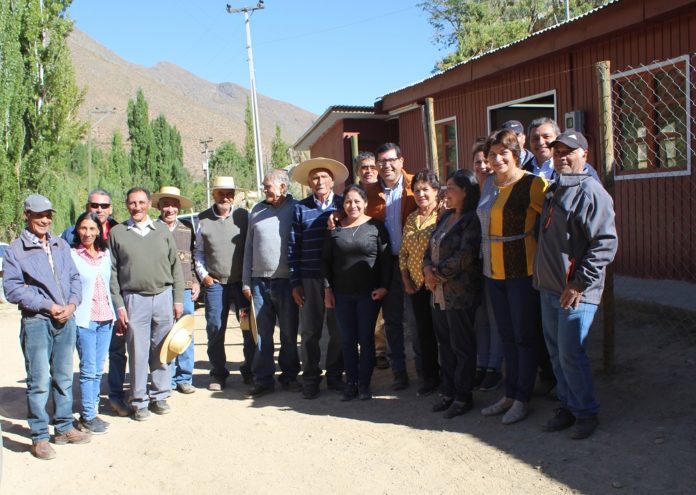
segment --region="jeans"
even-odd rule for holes
[[[441,310],[437,304],[432,312],[438,344],[440,360],[440,370],[442,381],[440,390],[443,395],[460,402],[473,403],[472,393],[476,366],[476,334],[474,326],[474,319],[476,308],[460,309],[449,309]]]
[[[372,299],[370,294],[360,294],[355,295],[335,293],[335,306],[337,320],[341,331],[341,343],[347,384],[358,384],[363,387],[369,387],[373,371],[375,360],[374,329],[380,306],[379,302]]]
[[[506,397],[523,402],[531,400],[538,363],[540,314],[539,293],[533,288],[531,276],[503,280],[485,279],[490,295],[491,305],[503,345],[505,360]]]
[[[256,384],[270,387],[274,385],[273,376],[275,372],[274,355],[274,342],[273,338],[275,326],[277,319],[280,332],[280,348],[278,356],[278,362],[281,372],[279,380],[282,384],[295,381],[300,370],[300,363],[297,342],[299,318],[299,309],[292,297],[292,291],[289,279],[277,278],[252,278],[251,283],[252,296],[254,303],[258,337],[257,350],[253,362],[254,380]]]
[[[97,415],[100,392],[100,386],[106,357],[111,339],[113,320],[99,322],[91,321],[89,328],[77,327],[77,335],[76,344],[80,361],[79,366],[79,377],[81,397],[81,417],[86,420],[92,420]]]
[[[192,384],[193,373],[195,360],[194,355],[194,342],[192,333],[192,340],[190,344],[183,353],[179,355],[169,364],[172,377],[172,389],[176,388],[177,384],[182,383]],[[191,289],[184,290],[183,307],[183,315],[193,315],[195,310]]]
[[[205,303],[206,330],[208,339],[207,352],[211,366],[210,375],[225,380],[230,374],[226,366],[225,335],[229,312],[233,302],[238,317],[240,310],[249,306],[241,292],[241,282],[225,284],[215,283],[206,288]],[[251,366],[255,350],[255,346],[251,332],[243,332],[243,348],[244,362],[240,368],[241,375],[251,375]]]
[[[76,340],[76,328],[74,317],[62,325],[58,325],[52,320],[36,317],[23,317],[21,321],[20,342],[25,360],[27,395],[28,421],[31,432],[32,442],[49,439],[48,423],[49,417],[46,408],[51,395],[54,403],[54,426],[57,434],[65,433],[73,428],[72,404],[73,400],[72,388],[73,356]]]
[[[485,369],[488,368],[500,371],[503,357],[503,353],[502,344],[495,320],[495,316],[492,311],[488,287],[484,285],[483,290],[482,304],[478,307],[475,320],[477,345],[478,366]]]
[[[570,410],[576,418],[586,418],[595,416],[598,412],[599,406],[594,397],[592,374],[590,362],[586,352],[586,340],[598,306],[593,304],[580,303],[576,309],[561,309],[559,295],[546,291],[541,291],[541,306],[544,334],[557,382],[556,389],[558,398],[562,406]]]

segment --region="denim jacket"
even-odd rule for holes
[[[54,304],[63,305],[74,304],[79,307],[82,297],[80,276],[72,259],[70,248],[66,242],[58,237],[49,236],[49,243],[52,254],[55,272],[51,268],[47,255],[41,246],[32,242],[25,229],[18,239],[12,242],[6,251],[3,263],[4,273],[3,281],[5,294],[8,301],[18,305],[24,316],[37,316],[50,319],[50,309]]]

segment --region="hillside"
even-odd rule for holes
[[[138,88],[142,88],[148,101],[151,119],[163,113],[168,121],[177,127],[182,136],[185,165],[194,176],[200,176],[203,158],[200,140],[207,137],[214,138],[210,145],[213,149],[223,141],[230,140],[241,146],[245,137],[244,114],[247,93],[247,89],[232,83],[215,84],[202,79],[171,63],[161,62],[150,68],[130,63],[104,47],[82,32],[75,30],[69,40],[78,86],[86,88],[87,92],[81,111],[81,118],[88,121],[88,109],[116,109],[114,115],[92,115],[92,123],[104,117],[93,130],[93,141],[97,147],[109,145],[112,130],[118,126],[127,138],[126,112],[128,100],[133,98]],[[284,141],[291,143],[310,126],[316,115],[285,102],[272,99],[259,94],[259,107],[264,145],[264,155],[270,155],[270,143],[273,137],[275,124],[280,124]]]

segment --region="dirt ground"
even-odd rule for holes
[[[417,398],[415,385],[395,396],[390,390],[391,372],[376,370],[373,381],[374,401],[341,403],[337,394],[323,391],[318,400],[303,400],[300,394],[280,391],[254,401],[243,399],[245,388],[236,372],[222,393],[207,392],[204,318],[197,315],[195,394],[187,396],[175,393],[170,400],[173,412],[142,423],[110,415],[106,399],[102,398],[102,416],[112,423],[108,434],[93,437],[91,444],[56,446],[57,459],[40,462],[29,454],[30,439],[27,427],[23,360],[18,341],[19,316],[14,307],[0,304],[0,411],[4,444],[3,475],[0,493],[100,494],[141,493],[193,494],[204,493],[329,493],[402,494],[406,493],[529,494],[696,493],[696,328],[675,330],[648,316],[620,318],[616,342],[616,372],[608,377],[601,372],[600,331],[591,336],[598,396],[602,405],[600,429],[586,441],[571,441],[565,433],[542,433],[539,427],[551,415],[555,404],[549,399],[534,399],[532,415],[518,425],[502,426],[497,418],[482,418],[479,409],[497,400],[502,392],[475,392],[476,410],[449,421],[429,411],[434,398]],[[235,371],[241,358],[241,340],[238,328],[229,328],[227,352]]]

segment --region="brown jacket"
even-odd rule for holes
[[[369,216],[384,223],[386,216],[386,206],[385,195],[382,188],[382,183],[381,178],[377,183],[369,184],[365,188],[367,194],[368,200],[367,208],[365,213]],[[401,205],[401,215],[402,227],[405,225],[408,215],[413,211],[417,209],[417,207],[411,186],[413,175],[407,173],[403,170],[403,189]]]

